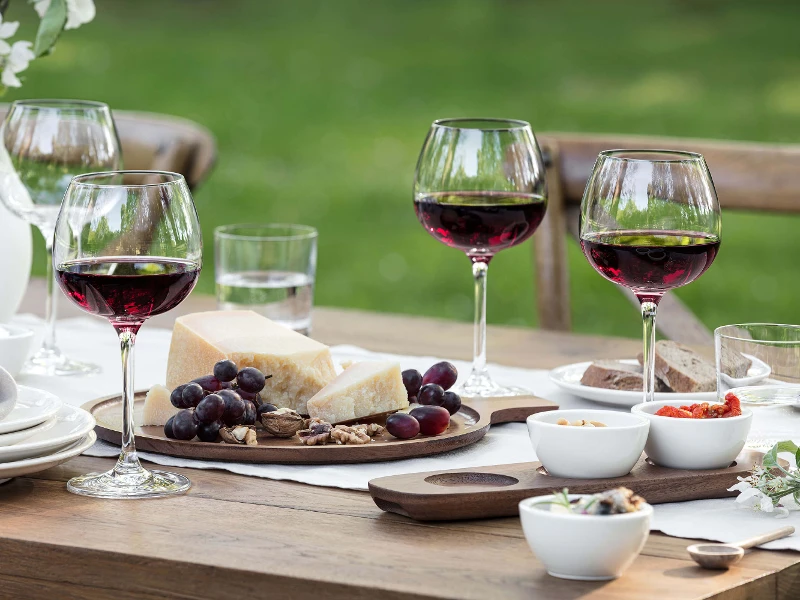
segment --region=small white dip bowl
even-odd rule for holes
[[[589,479],[619,477],[628,474],[640,457],[645,446],[650,425],[648,419],[634,414],[607,410],[576,409],[547,411],[529,416],[527,422],[530,439],[537,457],[549,474],[557,477]],[[561,417],[571,422],[581,420],[604,422],[608,427],[584,427],[555,424]]]
[[[7,370],[15,378],[19,373],[29,353],[34,335],[33,331],[20,327],[8,325],[0,324],[0,366]]]
[[[661,466],[677,469],[698,470],[723,468],[727,467],[734,461],[745,445],[752,422],[753,413],[750,409],[742,407],[742,416],[724,418],[692,419],[658,416],[653,414],[666,405],[676,406],[687,405],[685,400],[670,400],[641,403],[632,407],[631,413],[650,420],[650,432],[644,451],[652,462]]]
[[[641,551],[648,537],[653,509],[649,504],[644,503],[637,512],[613,515],[586,515],[551,511],[546,503],[553,501],[553,495],[525,499],[519,503],[520,517],[526,539],[531,549],[552,576],[565,579],[586,580],[607,580],[617,578],[626,570]],[[569,495],[570,501],[580,499],[582,495]]]

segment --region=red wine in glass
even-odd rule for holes
[[[711,234],[681,231],[647,230],[625,231],[626,230],[585,234],[581,240],[581,246],[586,257],[595,270],[607,279],[638,292],[661,295],[671,289],[688,284],[704,273],[714,260],[720,245],[719,237]]]
[[[63,291],[85,311],[107,318],[115,325],[140,324],[147,318],[170,310],[182,302],[193,289],[200,271],[198,265],[192,262],[173,259],[161,259],[149,257],[109,257],[94,259],[69,261],[60,265],[57,270],[57,279]]]
[[[463,251],[472,259],[487,262],[499,251],[522,243],[536,231],[545,214],[546,202],[543,197],[533,194],[507,192],[461,191],[422,194],[414,200],[415,211],[420,222],[433,237],[445,244]]]

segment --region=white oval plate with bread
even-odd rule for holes
[[[584,399],[610,405],[631,407],[642,402],[642,391],[632,390],[621,390],[587,386],[582,384],[581,380],[588,367],[594,363],[590,361],[561,366],[551,370],[549,376],[551,381],[564,390]],[[683,393],[671,392],[655,392],[655,400],[666,400],[685,399],[688,404],[706,402],[714,402],[718,399],[715,391],[708,392]],[[625,359],[617,362],[633,366],[639,365],[638,361],[634,359]]]
[[[642,402],[642,392],[638,390],[625,390],[585,385],[581,383],[584,373],[594,362],[582,362],[563,366],[553,369],[549,375],[552,382],[561,388],[584,399],[610,405],[631,407]],[[714,391],[693,392],[657,391],[655,395],[655,400],[685,400],[687,404],[717,401],[716,383],[714,378]],[[754,385],[770,375],[771,371],[770,366],[752,355],[743,355],[751,362],[747,367],[746,376],[733,380],[738,381],[748,381],[747,385]],[[635,359],[626,359],[613,362],[640,368],[639,362]]]

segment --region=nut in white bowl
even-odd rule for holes
[[[644,450],[651,462],[661,466],[676,469],[699,470],[725,468],[732,464],[745,445],[752,422],[752,410],[742,407],[742,415],[734,417],[698,419],[661,416],[654,414],[664,406],[677,406],[686,405],[685,399],[643,403],[633,406],[630,413],[650,420],[650,432]]]
[[[524,499],[519,505],[521,521],[526,539],[531,549],[552,576],[566,579],[585,580],[607,580],[617,578],[626,570],[641,551],[648,537],[653,509],[649,504],[643,503],[636,512],[608,515],[587,515],[551,510],[554,495]],[[570,501],[581,499],[582,495],[568,495]]]
[[[19,373],[30,351],[34,335],[33,331],[20,327],[0,324],[0,366],[9,372],[12,377],[16,377]]]
[[[645,446],[650,425],[646,418],[634,414],[606,410],[577,409],[548,411],[528,416],[527,423],[530,439],[537,457],[549,474],[558,477],[590,479],[620,477],[628,474],[640,457]],[[571,423],[581,420],[602,422],[606,427],[585,427],[556,424],[560,419],[565,419]]]

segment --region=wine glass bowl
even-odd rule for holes
[[[720,247],[721,225],[719,204],[710,173],[702,155],[690,152],[663,150],[609,150],[600,153],[585,187],[581,208],[580,240],[584,255],[595,270],[608,280],[631,289],[641,304],[644,328],[644,401],[652,401],[654,397],[654,366],[655,320],[658,303],[667,291],[691,283],[707,270],[715,258]]]
[[[172,309],[185,299],[194,287],[200,272],[202,259],[202,234],[192,197],[183,176],[175,173],[150,171],[121,171],[85,174],[75,177],[67,189],[55,230],[53,259],[59,285],[66,295],[84,311],[107,318],[120,338],[123,366],[123,419],[122,450],[115,468],[106,473],[92,473],[69,480],[68,489],[77,494],[110,498],[156,497],[184,491],[191,485],[185,477],[161,471],[148,471],[141,466],[136,455],[133,431],[133,349],[137,332],[146,319]]]
[[[464,252],[472,262],[476,303],[473,371],[458,390],[461,395],[489,397],[528,394],[527,390],[501,387],[491,379],[486,369],[485,330],[486,277],[489,263],[498,251],[518,245],[532,236],[543,219],[546,209],[546,189],[542,157],[530,125],[524,121],[501,119],[444,119],[433,122],[418,159],[414,185],[414,207],[418,219],[428,233],[440,242]]]
[[[25,374],[66,375],[94,373],[99,369],[95,366],[70,360],[58,349],[55,338],[56,299],[54,295],[51,253],[53,233],[64,193],[73,176],[93,171],[119,169],[121,165],[121,154],[119,142],[111,113],[107,105],[99,102],[72,100],[24,100],[13,102],[2,126],[2,144],[0,148],[0,198],[10,211],[38,228],[44,237],[48,256],[47,332],[41,349],[33,355],[24,368]]]

